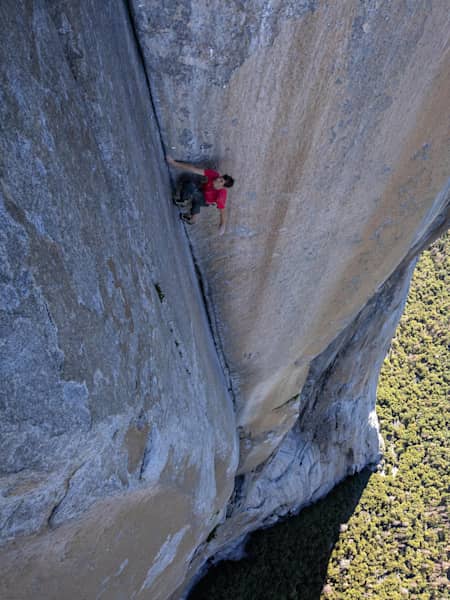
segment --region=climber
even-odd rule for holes
[[[216,170],[199,168],[193,165],[174,160],[170,155],[165,158],[170,166],[201,176],[206,180],[200,187],[195,183],[191,181],[183,183],[181,190],[177,194],[181,194],[181,200],[184,201],[189,199],[192,203],[190,213],[180,215],[182,219],[186,224],[194,224],[202,206],[216,205],[220,213],[219,232],[220,236],[225,232],[226,218],[226,214],[225,209],[227,197],[227,188],[231,188],[234,183],[233,178],[228,175],[220,175]],[[176,201],[180,198],[176,197]]]

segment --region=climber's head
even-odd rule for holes
[[[217,190],[225,188],[230,188],[233,186],[234,182],[233,178],[231,176],[227,175],[223,175],[216,178],[213,182],[213,187]]]

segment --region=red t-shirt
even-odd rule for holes
[[[202,189],[204,196],[206,204],[216,204],[217,208],[221,210],[225,208],[227,196],[227,190],[224,188],[217,190],[213,187],[213,181],[218,177],[220,177],[220,175],[217,171],[209,169],[205,169],[204,174],[207,178],[207,182],[203,184]]]

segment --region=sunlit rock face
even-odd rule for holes
[[[227,547],[227,543],[246,531],[319,497],[342,477],[379,458],[379,431],[374,409],[377,371],[400,313],[409,278],[408,263],[435,230],[448,220],[449,164],[449,13],[445,3],[371,2],[175,2],[160,5],[152,0],[133,1],[133,14],[150,82],[153,100],[166,151],[181,160],[214,165],[235,177],[236,185],[229,195],[227,234],[221,238],[217,232],[218,216],[214,209],[202,211],[199,225],[188,230],[195,256],[206,283],[207,298],[215,335],[221,346],[235,396],[240,443],[239,476],[226,523],[218,529],[204,556]]]
[[[446,3],[375,2],[253,1],[242,3],[205,2],[160,2],[141,0],[133,2],[136,25],[144,54],[164,143],[175,158],[204,162],[210,159],[237,179],[230,196],[228,229],[224,239],[216,235],[217,217],[214,210],[204,211],[201,222],[192,235],[195,253],[206,279],[218,337],[222,343],[236,394],[241,441],[240,473],[247,473],[267,459],[293,425],[302,408],[295,399],[304,384],[311,363],[353,319],[407,253],[419,229],[427,226],[449,176],[448,125],[449,87],[449,12]]]
[[[220,519],[232,490],[237,461],[236,429],[232,403],[214,346],[185,235],[171,202],[168,178],[145,75],[124,2],[29,3],[8,1],[0,3],[1,136],[0,141],[0,301],[1,305],[0,496],[0,595],[1,599],[163,598],[182,581],[195,550]]]
[[[374,407],[378,370],[404,303],[414,255],[447,223],[449,182],[449,52],[450,16],[445,2],[249,2],[129,0],[41,3],[3,1],[0,7],[0,212],[1,391],[0,446],[0,596],[9,600],[79,598],[178,600],[209,556],[230,552],[246,533],[320,497],[344,476],[379,458],[379,432]],[[163,151],[181,160],[214,165],[237,178],[229,196],[227,232],[219,237],[217,211],[206,209],[187,240],[170,199],[170,180]],[[190,253],[192,249],[201,281],[200,290]]]

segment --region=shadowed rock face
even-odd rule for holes
[[[3,1],[0,10],[1,135],[0,142],[0,300],[1,304],[0,495],[1,598],[81,598],[148,597],[150,587],[163,599],[171,588],[181,583],[194,550],[221,518],[232,489],[237,460],[236,429],[232,405],[214,347],[185,236],[171,203],[169,182],[145,76],[125,4],[96,2],[20,3]]]
[[[285,1],[209,2],[136,0],[36,3],[5,0],[0,7],[0,267],[1,351],[0,442],[0,538],[1,596],[9,599],[104,598],[179,598],[209,555],[229,551],[245,533],[320,497],[342,478],[378,458],[380,437],[374,408],[377,373],[403,305],[414,256],[449,219],[449,16],[446,3]],[[170,201],[170,185],[162,145],[178,159],[217,165],[238,180],[229,197],[227,234],[217,236],[217,212],[205,210],[189,235],[206,298],[201,297],[186,238]],[[234,396],[237,421],[233,411],[227,377]]]

